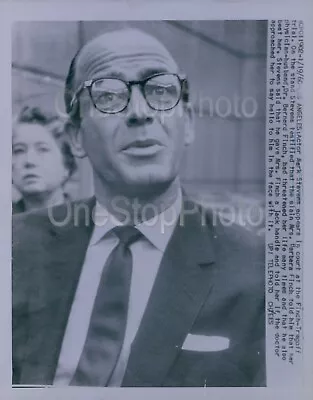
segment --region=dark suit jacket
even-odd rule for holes
[[[264,247],[261,240],[238,226],[223,226],[219,223],[215,224],[209,213],[204,215],[200,207],[198,212],[186,216],[177,225],[163,257],[149,301],[133,345],[122,386],[265,386]],[[80,209],[78,218],[74,218],[72,206],[62,205],[54,208],[50,215],[45,210],[13,216],[13,384],[52,384],[70,309],[92,229],[91,219]],[[188,333],[211,336],[222,336],[230,339],[230,348],[220,351],[204,351],[182,350],[182,345]],[[185,200],[184,209],[193,209],[195,205]],[[92,208],[95,200],[89,200],[87,210]],[[58,227],[51,222],[51,214],[55,221],[59,221]]]

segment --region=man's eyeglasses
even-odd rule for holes
[[[187,95],[187,81],[185,77],[180,77],[179,75],[170,73],[159,73],[151,76],[143,80],[127,81],[117,78],[112,78],[108,77],[85,81],[77,91],[74,96],[71,103],[71,108],[73,108],[74,104],[78,99],[78,97],[83,90],[87,89],[93,104],[96,109],[103,113],[114,114],[124,111],[128,106],[131,96],[132,85],[139,85],[142,93],[149,107],[158,111],[166,111],[175,107],[183,96],[184,100]]]

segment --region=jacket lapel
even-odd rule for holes
[[[168,372],[182,346],[186,336],[190,330],[202,305],[209,294],[213,284],[214,265],[213,234],[206,224],[202,224],[201,215],[197,211],[184,216],[179,220],[163,257],[150,298],[139,329],[133,344],[127,368],[123,382],[123,386],[162,386]],[[194,205],[185,201],[183,210],[193,209]]]
[[[75,214],[75,208],[79,203],[56,208],[53,215],[55,221],[67,221],[63,224],[52,224],[44,220],[43,227],[39,226],[42,237],[38,238],[40,245],[36,250],[42,256],[36,259],[42,264],[37,266],[39,278],[31,295],[28,307],[28,335],[23,366],[21,373],[21,381],[30,384],[52,384],[68,317],[86,252],[93,226],[91,212],[95,203],[95,199],[90,199],[85,203],[81,203],[80,213]],[[65,207],[73,207],[68,221],[64,219],[64,213],[68,212]]]

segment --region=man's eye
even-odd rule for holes
[[[166,93],[166,88],[161,86],[154,86],[150,85],[152,86],[148,86],[146,90],[147,90],[147,93],[153,95],[153,94],[157,95],[161,95]]]
[[[166,93],[166,89],[163,87],[155,87],[154,89],[154,93],[160,95],[164,94]]]
[[[146,90],[147,90],[147,94],[151,95],[164,96],[174,95],[176,93],[176,89],[175,87],[171,85],[167,86],[151,85],[152,86],[148,86]]]
[[[96,99],[97,102],[106,103],[111,102],[115,100],[116,100],[117,96],[115,93],[107,92],[103,92],[105,93],[100,94]]]

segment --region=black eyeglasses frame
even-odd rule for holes
[[[81,93],[84,89],[87,89],[91,100],[94,107],[100,112],[106,114],[116,114],[122,112],[127,108],[131,98],[131,94],[132,86],[139,85],[142,93],[147,103],[150,108],[156,111],[168,111],[176,107],[179,102],[183,97],[184,102],[188,101],[189,94],[188,89],[188,83],[187,79],[185,75],[181,75],[174,73],[158,73],[149,76],[142,80],[138,80],[126,81],[122,79],[113,76],[99,77],[95,79],[88,80],[83,82],[74,94],[70,104],[70,109],[72,110],[75,104],[78,104],[78,98]],[[153,78],[165,75],[169,75],[176,76],[180,84],[180,94],[177,101],[174,105],[169,108],[162,110],[152,107],[146,97],[144,89],[146,82]],[[125,106],[120,110],[111,112],[100,110],[102,109],[98,108],[93,98],[92,91],[92,86],[98,81],[103,79],[113,79],[118,80],[122,82],[127,86],[129,93],[128,100]]]

